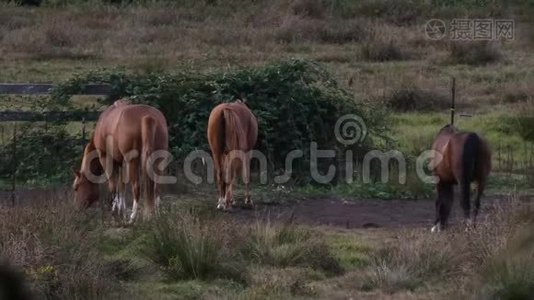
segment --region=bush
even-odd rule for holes
[[[479,41],[477,42],[471,41],[469,42],[452,42],[449,47],[450,54],[449,55],[449,63],[453,64],[484,65],[500,61],[503,59],[503,54],[498,44],[484,41]]]
[[[13,147],[14,145],[12,141],[4,145],[0,145],[0,180],[10,180],[13,168],[13,163],[16,163],[16,180],[28,184],[46,184],[60,182],[65,182],[71,179],[71,168],[79,163],[83,150],[83,141],[78,137],[69,135],[66,131],[63,126],[52,126],[46,130],[43,128],[33,127],[29,124],[18,128],[15,162],[13,162]]]
[[[381,40],[374,40],[363,43],[360,49],[360,53],[361,57],[365,60],[381,62],[399,60],[404,60],[408,58],[408,56],[397,43],[392,40],[387,41]]]
[[[84,84],[91,82],[106,83],[112,85],[112,94],[104,103],[109,103],[121,97],[130,97],[133,102],[146,103],[158,107],[165,115],[169,123],[170,131],[170,147],[175,157],[182,159],[193,150],[200,149],[208,150],[206,135],[207,119],[212,108],[219,103],[232,101],[243,97],[259,121],[259,140],[256,147],[264,153],[276,171],[285,168],[285,157],[290,151],[298,149],[303,151],[304,157],[293,165],[296,174],[309,171],[309,143],[314,140],[321,149],[337,149],[343,146],[338,143],[333,133],[337,119],[346,114],[355,114],[361,116],[366,124],[368,134],[364,140],[350,147],[357,157],[371,147],[373,138],[384,136],[387,132],[381,110],[372,110],[367,106],[354,100],[349,94],[340,87],[324,69],[315,63],[299,60],[291,60],[272,64],[263,67],[246,69],[228,73],[200,74],[160,74],[134,75],[121,72],[96,72],[77,77],[66,82],[58,87],[52,96],[56,103],[67,103],[71,95],[80,91]]]
[[[448,108],[450,102],[446,96],[432,91],[423,90],[415,86],[403,88],[394,90],[386,97],[385,102],[388,107],[397,112],[412,112],[416,111],[420,112],[425,111],[439,111]]]

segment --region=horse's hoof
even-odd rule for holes
[[[434,233],[439,233],[441,230],[439,224],[436,225],[435,225],[431,228],[431,232]]]
[[[217,210],[225,210],[225,208],[223,204],[218,204],[217,206]]]

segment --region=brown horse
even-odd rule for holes
[[[152,167],[156,165],[156,161],[151,161],[151,156],[155,151],[168,149],[168,136],[166,119],[160,111],[153,107],[145,105],[132,105],[124,100],[118,100],[101,114],[97,122],[94,133],[85,148],[80,171],[75,171],[76,177],[73,186],[75,193],[75,200],[80,206],[87,207],[99,199],[98,184],[108,180],[108,187],[114,198],[111,212],[126,216],[126,204],[124,194],[124,183],[130,183],[133,196],[133,204],[130,222],[134,221],[137,214],[141,188],[140,179],[144,183],[145,215],[152,215],[159,203],[159,186],[156,177],[162,175],[162,171]],[[106,175],[104,179],[98,177],[102,174]]]
[[[209,117],[207,134],[214,164],[218,193],[218,204],[217,208],[227,210],[234,203],[233,196],[233,186],[237,172],[241,171],[243,182],[245,186],[245,205],[252,207],[252,202],[249,189],[250,173],[250,162],[252,154],[252,149],[255,145],[257,138],[258,130],[258,126],[256,118],[250,110],[242,101],[239,100],[233,103],[226,103],[220,104],[213,109]]]
[[[453,125],[446,125],[440,130],[433,143],[432,149],[440,154],[431,162],[434,174],[439,180],[436,187],[438,195],[436,202],[436,219],[432,231],[438,231],[446,227],[453,200],[453,186],[459,184],[461,192],[461,203],[466,221],[470,220],[471,207],[470,194],[472,181],[476,182],[477,186],[477,191],[475,202],[473,224],[475,224],[480,206],[480,199],[483,193],[491,167],[491,153],[487,142],[477,134],[472,132],[464,132],[458,131]]]

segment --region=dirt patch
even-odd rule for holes
[[[232,214],[246,219],[257,217],[281,221],[287,221],[292,220],[298,224],[323,225],[350,228],[377,228],[420,227],[431,226],[435,217],[435,201],[430,199],[413,201],[405,200],[365,200],[329,198],[323,199],[306,199],[294,205],[288,206],[257,205],[255,210],[236,209]],[[492,196],[483,198],[479,217],[483,218],[490,214],[495,208],[495,204],[509,199],[505,196]],[[463,214],[459,205],[455,202],[450,220],[451,224],[458,223]]]
[[[388,228],[411,227],[426,227],[432,224],[435,216],[434,199],[422,200],[378,200],[344,199],[332,197],[330,198],[315,198],[305,199],[291,205],[285,204],[273,205],[257,204],[255,210],[236,208],[227,216],[245,221],[251,221],[257,219],[268,219],[279,222],[285,222],[292,221],[299,224],[322,225],[349,228]],[[40,203],[45,206],[48,201],[60,198],[69,199],[70,191],[67,187],[57,189],[37,189],[17,191],[17,205]],[[482,200],[480,219],[490,215],[496,204],[508,200],[509,196],[486,196]],[[451,224],[458,223],[462,215],[460,207],[456,199],[451,216]],[[10,192],[0,192],[0,204],[9,204]],[[524,198],[531,201],[532,196]],[[128,202],[128,208],[132,206]],[[215,202],[212,207],[215,209]]]

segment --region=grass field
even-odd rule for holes
[[[288,0],[262,1],[152,1],[114,6],[100,1],[51,1],[39,8],[23,7],[0,1],[0,82],[60,82],[95,69],[120,70],[137,74],[192,71],[203,73],[227,71],[298,57],[319,62],[359,102],[389,107],[390,146],[413,158],[430,147],[434,134],[449,120],[450,87],[452,75],[456,78],[456,123],[459,128],[477,131],[487,138],[494,151],[494,171],[488,192],[499,200],[487,206],[479,228],[466,233],[460,225],[440,235],[431,235],[426,226],[348,229],[341,226],[317,226],[307,223],[268,222],[258,217],[216,213],[214,209],[214,186],[205,191],[193,186],[174,186],[166,199],[163,217],[131,226],[119,226],[107,215],[102,219],[98,210],[82,213],[72,211],[70,196],[53,187],[31,195],[43,202],[11,208],[0,203],[0,257],[22,272],[37,299],[419,299],[529,299],[534,292],[534,263],[531,240],[532,213],[530,204],[519,200],[519,195],[528,194],[532,186],[534,91],[534,45],[532,5],[526,1]],[[433,187],[409,178],[408,185],[355,183],[336,186],[255,186],[254,195],[260,204],[286,207],[312,199],[371,202],[375,199],[432,199]],[[485,42],[432,41],[425,36],[424,25],[430,18],[499,18],[515,20],[515,39]],[[0,110],[36,110],[34,97],[1,96]],[[99,107],[94,98],[78,97],[73,104],[77,107]],[[65,127],[69,134],[79,133],[80,123],[72,122]],[[12,130],[13,123],[3,123],[4,132]]]

